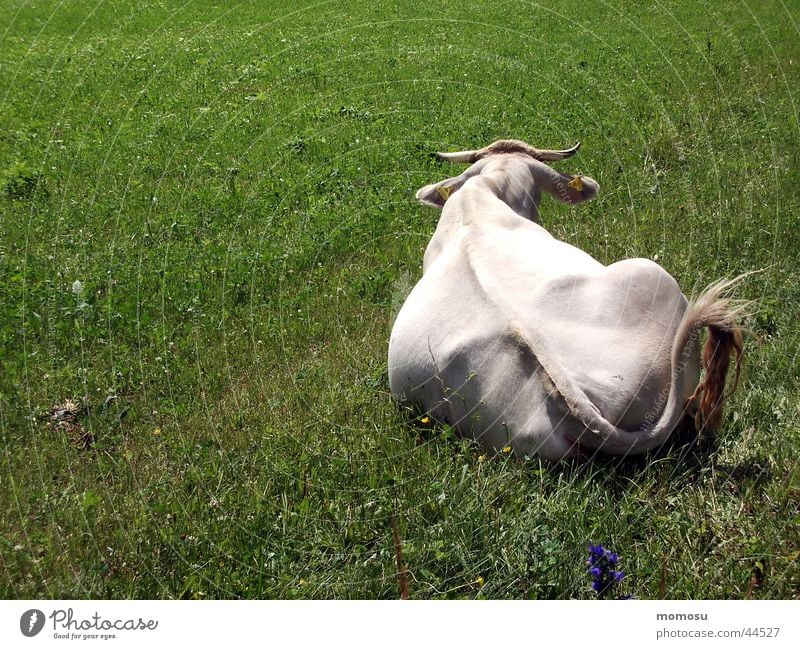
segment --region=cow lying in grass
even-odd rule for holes
[[[590,449],[618,455],[640,453],[661,445],[686,415],[694,416],[699,428],[716,429],[720,422],[726,376],[732,353],[740,361],[743,341],[735,320],[740,311],[723,295],[733,282],[716,282],[690,303],[674,280],[660,265],[645,259],[628,259],[604,266],[584,252],[551,236],[537,221],[542,191],[573,205],[593,198],[600,188],[593,178],[561,174],[545,163],[573,156],[579,145],[564,151],[538,150],[521,141],[501,140],[483,149],[438,155],[448,161],[471,164],[462,174],[420,189],[416,195],[422,203],[442,209],[440,221],[424,255],[423,275],[403,305],[394,324],[389,345],[389,376],[392,395],[495,450],[511,446],[516,453],[556,460]],[[701,382],[700,331],[709,329],[701,360],[705,375]]]

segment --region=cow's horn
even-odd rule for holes
[[[477,160],[476,151],[461,151],[459,152],[437,152],[437,156],[441,159],[446,161],[458,163],[472,163]]]
[[[582,143],[578,142],[573,147],[563,150],[549,150],[535,149],[534,157],[541,161],[556,161],[565,159],[572,156],[577,153]]]

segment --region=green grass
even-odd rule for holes
[[[26,2],[7,0],[0,13],[0,598],[398,597],[399,587],[390,519],[396,516],[412,597],[590,598],[585,559],[588,541],[602,542],[621,552],[627,591],[641,598],[793,598],[800,594],[799,360],[800,281],[798,71],[800,60],[797,2],[486,2],[321,2],[285,7],[285,2]],[[552,467],[515,457],[484,457],[473,444],[410,427],[387,393],[386,350],[393,317],[416,278],[438,214],[413,202],[415,189],[453,173],[430,152],[482,146],[504,136],[555,149],[583,141],[580,155],[560,168],[593,176],[603,187],[596,201],[576,209],[544,201],[543,225],[606,263],[630,256],[657,258],[688,293],[720,277],[763,268],[744,282],[738,296],[760,301],[748,325],[746,374],[713,451],[688,455],[680,446],[657,458]],[[46,425],[41,416],[66,399],[86,402],[81,424],[93,440],[88,449],[69,431]]]

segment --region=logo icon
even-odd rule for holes
[[[45,623],[45,615],[41,610],[35,609],[31,609],[24,612],[20,619],[20,629],[23,635],[27,637],[32,637],[37,635],[42,629]]]

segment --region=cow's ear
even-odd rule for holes
[[[559,200],[569,204],[576,204],[590,200],[596,196],[599,190],[599,185],[593,178],[581,175],[567,175],[557,171],[540,161],[533,161],[530,166],[537,186]]]
[[[461,174],[455,177],[449,178],[441,182],[424,186],[416,192],[416,198],[423,204],[438,208],[442,208],[446,202],[454,192],[461,188],[466,181],[471,177],[479,174],[486,161],[482,160],[472,165]]]
[[[458,189],[462,186],[466,179],[461,180],[460,176],[445,180],[435,184],[426,185],[416,192],[416,198],[422,203],[426,205],[438,208],[442,208],[449,197]]]
[[[577,175],[573,175],[567,182],[563,177],[557,185],[557,189],[554,194],[560,201],[574,204],[584,202],[593,199],[597,194],[599,190],[599,184],[592,178],[587,176]]]

